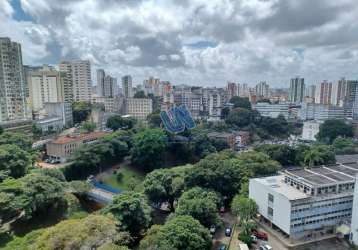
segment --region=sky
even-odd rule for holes
[[[23,62],[30,65],[56,64],[63,59],[89,59],[93,64],[92,70],[103,68],[112,75],[118,77],[128,74],[132,75],[135,83],[139,84],[147,77],[152,76],[178,84],[186,84],[202,86],[225,86],[228,81],[254,85],[260,81],[266,81],[273,87],[288,87],[289,79],[296,76],[304,77],[307,84],[314,84],[324,80],[336,81],[340,78],[358,79],[358,0],[153,0],[0,0],[0,36],[8,37],[22,44]]]

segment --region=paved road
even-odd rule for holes
[[[223,227],[218,229],[213,238],[213,245],[212,249],[215,250],[217,250],[221,244],[224,244],[228,246],[230,241],[230,237],[225,236],[225,228],[229,227],[233,228],[236,218],[231,213],[227,212],[225,213],[224,213],[222,217],[223,223]]]

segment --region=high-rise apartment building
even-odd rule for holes
[[[306,90],[306,97],[312,98],[316,98],[315,97],[316,86],[314,85],[309,85]]]
[[[333,83],[332,88],[332,96],[331,101],[332,105],[343,106],[345,98],[347,94],[347,81],[344,77],[337,82]]]
[[[127,98],[132,98],[133,96],[132,78],[130,75],[129,75],[127,75],[122,77],[122,89],[123,95]]]
[[[229,101],[232,97],[237,96],[238,96],[238,85],[236,83],[232,82],[228,82],[227,85],[228,97]]]
[[[358,81],[354,80],[347,80],[346,83],[346,98],[345,96],[343,107],[344,105],[345,115],[348,118],[358,119]]]
[[[91,63],[87,60],[77,60],[75,61],[64,61],[59,64],[60,71],[62,71],[66,73],[66,87],[71,86],[73,97],[73,101],[82,101],[91,102],[91,85],[92,87],[91,78]],[[67,89],[70,90],[70,88]]]
[[[22,119],[26,118],[25,88],[25,82],[23,70],[22,57],[21,45],[19,43],[13,42],[8,38],[0,38],[0,121],[8,121]]]
[[[125,114],[131,116],[136,119],[141,120],[146,120],[147,116],[153,112],[153,106],[152,99],[148,98],[126,98],[125,101]]]
[[[320,82],[322,83],[317,84],[316,88],[315,99],[315,103],[322,104],[332,104],[332,83],[325,80],[326,81]]]
[[[39,70],[30,72],[27,81],[29,85],[29,90],[30,104],[32,111],[36,112],[41,110],[44,108],[44,104],[49,102],[53,103],[64,102],[64,82],[65,74],[58,71],[48,66],[44,66]]]
[[[117,84],[117,79],[112,77],[109,75],[107,75],[103,69],[98,69],[97,72],[97,92],[98,96],[103,97],[115,97],[113,96],[120,94],[118,93]]]
[[[256,96],[261,98],[265,98],[269,97],[269,85],[264,81],[262,82],[261,82],[255,86],[255,92]]]
[[[290,82],[289,97],[289,101],[295,103],[301,103],[303,100],[305,93],[305,87],[304,78],[296,77],[297,78],[292,78]]]
[[[105,71],[102,69],[97,69],[96,73],[97,83],[97,87],[96,89],[98,96],[104,96],[104,85],[105,75]]]

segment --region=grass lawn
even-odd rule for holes
[[[120,189],[124,191],[134,190],[135,191],[142,191],[143,187],[142,183],[144,179],[144,174],[140,172],[132,167],[125,164],[122,164],[116,171],[116,173],[106,173],[101,176],[100,179],[103,183],[113,187],[116,188]],[[117,174],[118,172],[122,173],[122,177],[120,181],[117,178]]]

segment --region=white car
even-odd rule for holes
[[[270,245],[266,244],[265,245],[261,245],[259,249],[260,250],[273,250],[273,249]]]

